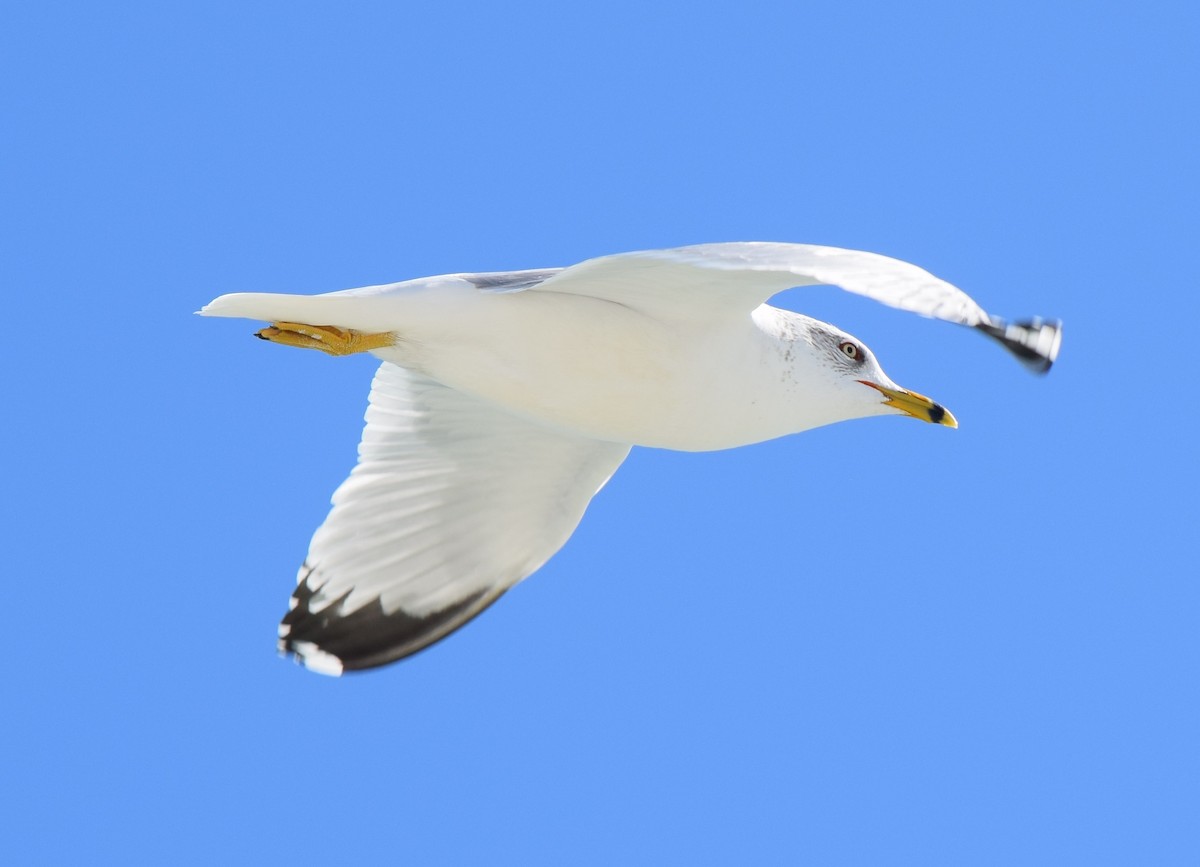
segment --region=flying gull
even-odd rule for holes
[[[368,352],[383,361],[373,379],[357,465],[332,497],[333,509],[313,537],[279,632],[280,649],[326,675],[374,667],[407,657],[458,629],[548,560],[569,538],[590,502],[635,445],[688,451],[725,450],[849,419],[894,414],[956,428],[954,415],[927,397],[894,384],[863,342],[831,325],[764,303],[789,287],[828,284],[915,313],[971,327],[1002,344],[1034,372],[1047,372],[1057,355],[1062,325],[1037,319],[1009,323],[991,316],[962,291],[912,264],[867,252],[820,246],[759,242],[711,244],[601,256],[567,268],[437,276],[314,296],[250,293],[223,295],[199,311],[206,316],[250,318],[272,323],[256,335],[267,341],[339,355]]]

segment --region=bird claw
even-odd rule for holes
[[[334,356],[341,356],[385,348],[394,344],[396,336],[393,332],[367,333],[324,325],[318,326],[288,322],[274,322],[271,326],[254,333],[261,339],[287,346],[318,350]]]

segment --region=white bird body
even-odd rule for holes
[[[851,418],[900,412],[952,426],[953,418],[931,400],[896,387],[863,344],[833,326],[765,304],[766,298],[790,286],[827,282],[904,309],[980,328],[1038,370],[1047,370],[1058,349],[1059,326],[1036,323],[1008,325],[992,318],[960,290],[907,263],[868,253],[803,244],[714,244],[609,256],[557,270],[441,276],[314,296],[237,293],[216,299],[201,313],[268,320],[278,325],[259,334],[271,340],[329,350],[322,335],[370,350],[384,362],[374,381],[358,466],[334,496],[334,509],[314,537],[280,633],[283,646],[316,670],[330,673],[382,664],[415,652],[456,629],[545,562],[569,537],[590,500],[635,445],[694,451],[736,447]]]
[[[374,351],[376,356],[550,426],[594,439],[686,451],[723,449],[758,442],[839,420],[838,406],[805,399],[820,391],[824,381],[812,375],[811,355],[792,353],[792,342],[807,338],[802,317],[763,305],[751,315],[733,321],[717,320],[686,330],[622,305],[577,295],[527,292],[511,296],[462,291],[444,294],[453,315],[409,320],[397,309],[387,328],[400,336],[395,346]]]
[[[759,335],[749,318],[736,323],[715,323],[701,336],[685,334],[656,318],[615,303],[582,296],[552,293],[482,294],[472,289],[447,294],[453,314],[435,321],[391,326],[401,336],[394,347],[376,351],[380,358],[423,373],[451,387],[482,398],[528,418],[593,439],[688,450],[742,444],[734,440],[714,440],[709,432],[722,413],[739,412],[746,396],[730,385],[735,381],[716,369],[725,349]],[[696,382],[688,376],[712,367],[711,374]],[[766,362],[766,352],[761,359],[741,359],[745,364]]]

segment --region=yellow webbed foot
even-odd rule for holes
[[[394,332],[367,333],[330,326],[318,326],[287,322],[275,322],[270,326],[259,331],[254,335],[261,339],[292,347],[316,349],[336,357],[388,347],[395,343],[396,337]]]

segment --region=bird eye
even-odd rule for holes
[[[861,357],[861,350],[855,343],[848,341],[844,341],[839,345],[839,349],[850,359],[857,360]]]

